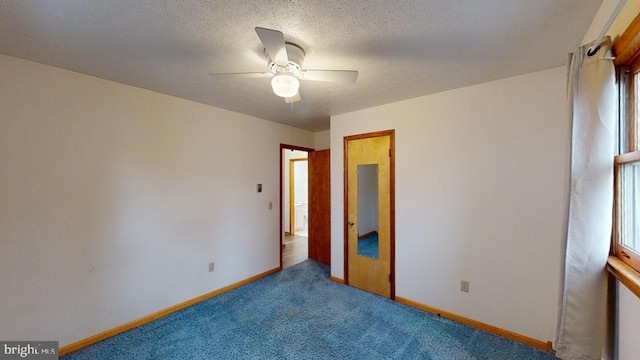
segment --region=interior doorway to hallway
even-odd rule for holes
[[[309,258],[330,265],[331,261],[331,227],[330,220],[331,216],[330,185],[330,149],[316,151],[312,149],[280,144],[280,268],[287,267]],[[302,164],[302,160],[295,160],[296,154],[303,158],[303,153],[307,155],[306,168],[307,174],[306,181],[302,175],[300,180],[296,177],[290,182],[287,169],[296,168],[295,162]],[[307,193],[306,200],[304,196],[288,195],[292,193],[300,182],[304,183],[301,191]]]
[[[309,257],[308,238],[309,219],[308,212],[309,205],[308,190],[308,153],[314,150],[305,148],[281,144],[280,154],[281,182],[280,200],[281,222],[280,228],[281,250],[281,267],[286,268],[303,261]]]

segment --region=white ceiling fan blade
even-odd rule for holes
[[[356,82],[359,74],[358,71],[352,70],[302,70],[301,73],[301,77],[305,80],[309,80],[331,82],[345,84],[352,84]]]
[[[267,53],[276,64],[282,66],[288,66],[288,59],[284,37],[282,32],[275,30],[258,27],[256,27],[255,30],[265,48]]]
[[[352,84],[356,82],[358,77],[358,71],[352,70],[302,70],[301,73],[301,78],[305,80],[310,80],[330,82],[345,84]]]
[[[273,73],[269,72],[243,72],[239,73],[210,73],[209,75],[216,79],[223,80],[229,79],[248,78],[273,77]]]
[[[298,102],[302,100],[299,91],[297,94],[292,97],[287,97],[285,98],[285,102],[288,103]]]

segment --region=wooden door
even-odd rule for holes
[[[347,284],[390,298],[394,298],[394,216],[393,131],[359,135],[345,138],[345,183],[347,187],[345,192],[346,208],[345,238],[347,242],[345,268]],[[375,241],[370,241],[374,235]]]
[[[308,251],[309,257],[323,263],[330,265],[331,255],[331,234],[330,215],[331,211],[330,190],[330,150],[323,150],[308,153],[309,179],[309,202],[308,215],[309,219],[308,240]]]

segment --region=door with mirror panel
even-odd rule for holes
[[[345,228],[346,249],[345,254],[345,280],[349,285],[387,297],[394,298],[393,283],[393,233],[394,229],[393,212],[393,130],[389,131],[345,137],[345,173],[346,177],[345,206],[346,223]]]

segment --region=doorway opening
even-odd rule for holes
[[[308,210],[309,206],[308,187],[309,183],[308,172],[308,156],[312,149],[290,145],[280,144],[280,151],[280,264],[282,269],[292,266],[307,259],[309,255],[309,244],[308,237],[309,221]]]

